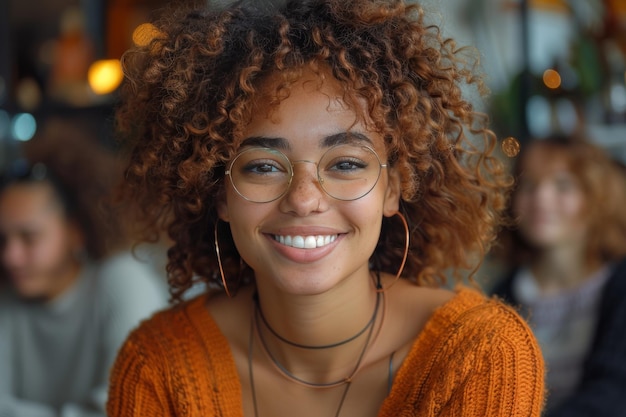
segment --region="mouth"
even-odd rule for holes
[[[274,240],[285,246],[302,249],[313,249],[323,247],[333,242],[337,239],[338,235],[334,234],[335,235],[319,235],[303,236],[297,235],[293,236],[287,235],[273,235]]]

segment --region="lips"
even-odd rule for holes
[[[283,245],[300,249],[313,249],[323,247],[335,241],[338,235],[334,234],[335,235],[312,235],[308,236],[294,235],[295,236],[287,235],[273,235],[274,240],[275,240]]]

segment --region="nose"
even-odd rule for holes
[[[11,239],[9,238],[4,240],[0,246],[0,259],[3,265],[7,268],[12,268],[20,266],[23,262],[24,258],[24,254],[23,245],[21,245],[17,239]]]
[[[282,211],[296,214],[300,216],[305,216],[316,211],[322,210],[324,204],[327,196],[318,180],[316,163],[311,161],[304,161],[303,160],[293,162],[293,177],[289,189],[285,195],[281,200],[280,205]]]
[[[532,195],[533,207],[542,208],[546,206],[551,204],[554,199],[555,194],[553,188],[549,184],[541,183],[536,186]]]

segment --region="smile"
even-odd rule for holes
[[[292,247],[296,248],[309,249],[319,248],[327,245],[333,242],[337,239],[337,235],[328,235],[306,236],[291,236],[273,235],[274,239],[283,245]]]

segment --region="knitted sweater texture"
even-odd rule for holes
[[[395,377],[391,391],[378,412],[378,417],[490,416],[540,417],[544,396],[544,375],[543,360],[538,346],[527,325],[514,310],[473,290],[461,287],[454,298],[437,309],[418,336]],[[200,296],[190,301],[158,314],[142,324],[129,338],[118,356],[111,378],[109,400],[107,409],[109,417],[150,416],[243,417],[240,379],[228,343],[205,306],[207,296]]]

